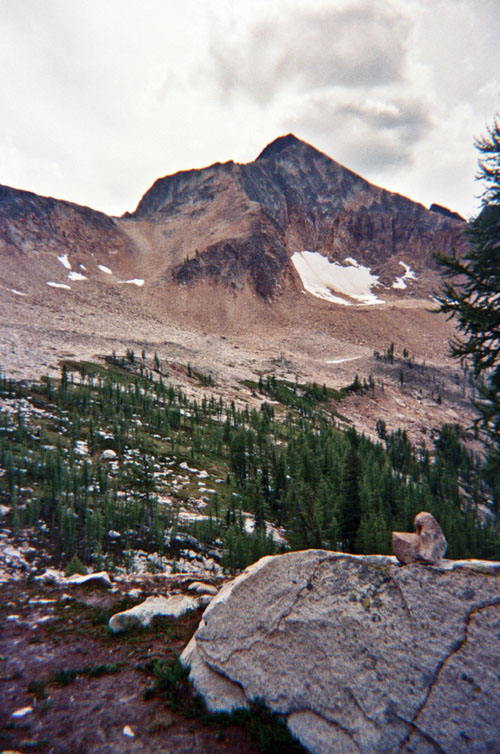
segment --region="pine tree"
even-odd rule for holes
[[[352,438],[344,461],[342,477],[342,493],[340,502],[339,519],[340,536],[345,550],[353,552],[355,547],[356,538],[361,521],[360,482],[361,472],[361,466],[359,456],[354,438]]]
[[[232,438],[230,445],[230,455],[231,469],[235,474],[237,481],[240,486],[244,486],[247,474],[246,463],[246,448],[245,437],[246,433],[244,428],[240,428],[236,435]]]
[[[435,255],[445,279],[439,297],[440,311],[454,319],[462,337],[457,337],[450,343],[452,355],[472,366],[474,376],[479,380],[480,399],[477,404],[482,416],[482,425],[486,429],[490,443],[490,461],[493,469],[500,470],[500,234],[500,115],[487,130],[487,135],[475,141],[481,156],[478,177],[485,182],[481,212],[470,224],[467,235],[471,245],[462,258],[456,252],[450,257],[440,254]]]

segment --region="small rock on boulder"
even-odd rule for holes
[[[393,552],[402,564],[420,563],[437,564],[442,560],[447,548],[447,542],[439,525],[435,518],[429,512],[420,512],[415,518],[414,524],[416,529],[416,534],[404,532],[392,532],[392,538]]]

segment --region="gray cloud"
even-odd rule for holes
[[[211,59],[208,69],[222,98],[226,99],[238,94],[246,95],[265,105],[280,91],[292,86],[301,91],[318,91],[337,86],[350,88],[364,86],[382,86],[402,80],[405,66],[405,41],[410,27],[407,19],[384,2],[362,0],[349,8],[339,9],[328,7],[308,9],[291,7],[287,14],[282,6],[280,18],[268,11],[266,17],[256,20],[239,33],[233,33],[231,18],[212,31],[209,51]]]
[[[335,158],[361,172],[371,173],[404,164],[411,164],[413,151],[428,132],[432,125],[428,109],[424,103],[412,101],[400,96],[394,96],[386,102],[359,103],[357,98],[347,102],[337,102],[332,96],[311,96],[299,116],[293,115],[286,120],[285,129],[291,128],[299,133],[307,133],[329,147],[328,151]]]
[[[473,141],[498,107],[500,61],[498,0],[329,0],[183,0],[119,0],[72,2],[65,0],[0,0],[0,112],[0,182],[76,201],[118,214],[135,206],[140,195],[159,175],[231,158],[244,162],[252,159],[277,135],[291,131],[375,182],[426,202],[437,201],[466,214],[478,189],[473,180],[476,163]]]

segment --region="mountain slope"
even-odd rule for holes
[[[381,364],[373,361],[373,351],[383,352],[393,342],[398,353],[405,349],[426,363],[445,364],[451,324],[428,312],[432,292],[440,284],[431,253],[433,247],[449,251],[466,224],[373,185],[291,134],[269,144],[255,161],[244,165],[231,162],[179,173],[157,180],[133,212],[118,219],[85,207],[7,187],[0,188],[0,303],[5,318],[0,322],[1,368],[17,376],[35,376],[42,371],[59,371],[58,360],[69,355],[89,359],[97,353],[124,352],[130,347],[158,350],[159,355],[192,363],[231,383],[252,373],[276,369],[277,358],[284,374],[299,375],[305,380],[339,386],[351,382],[355,373],[376,375]]]
[[[184,220],[197,225],[209,215],[218,231],[207,236],[201,227],[194,244],[176,238],[177,254],[170,249],[168,240],[164,242],[164,272],[181,285],[203,280],[222,282],[236,290],[247,284],[263,299],[268,300],[278,294],[283,286],[300,288],[300,282],[290,260],[293,254],[306,250],[313,251],[342,264],[349,258],[370,268],[379,278],[379,283],[391,289],[404,272],[400,264],[410,265],[419,281],[412,286],[413,293],[429,294],[435,265],[431,254],[433,247],[449,252],[459,241],[464,222],[432,211],[404,197],[378,188],[309,145],[290,134],[276,140],[266,147],[254,162],[240,165],[234,163],[216,164],[202,170],[179,173],[158,180],[141,200],[135,212],[124,217],[125,221],[145,221],[156,224],[179,223]],[[401,286],[389,292],[394,295],[405,288]],[[182,247],[182,261],[178,260],[179,243]]]
[[[409,296],[429,296],[436,282],[433,248],[448,252],[456,245],[460,246],[464,223],[449,213],[430,211],[406,198],[373,185],[290,133],[267,146],[253,163],[218,163],[200,170],[183,171],[157,180],[140,201],[136,210],[117,219],[88,208],[6,187],[0,187],[0,253],[7,258],[7,269],[15,261],[15,274],[43,257],[47,273],[52,273],[54,260],[68,252],[79,270],[94,262],[106,266],[112,260],[118,276],[144,280],[158,297],[175,295],[175,288],[201,283],[221,283],[228,293],[251,291],[263,301],[271,301],[285,291],[313,290],[304,281],[294,255],[308,250],[337,265],[329,268],[329,287],[335,291],[337,273],[345,277],[343,266],[354,279],[361,264],[370,270],[379,289],[377,302]],[[346,304],[360,302],[340,285],[331,300]]]
[[[126,253],[129,245],[126,237],[117,227],[113,219],[101,212],[68,202],[0,185],[0,248],[13,250],[30,254],[54,251],[69,250],[85,254],[93,252],[108,254]]]

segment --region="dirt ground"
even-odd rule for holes
[[[146,700],[143,692],[153,684],[152,661],[172,659],[181,652],[199,623],[201,610],[189,613],[175,621],[165,619],[149,628],[114,636],[107,627],[107,621],[112,614],[136,604],[150,594],[182,592],[182,584],[172,578],[155,579],[121,585],[116,591],[101,588],[79,587],[64,591],[60,585],[48,586],[17,581],[0,585],[0,750],[26,753],[34,751],[49,754],[102,754],[139,752],[221,754],[238,751],[255,754],[259,751],[241,728],[203,724],[171,710],[157,694]],[[125,594],[133,586],[140,589],[142,595],[131,598]],[[31,710],[18,717],[12,715],[27,708]]]

